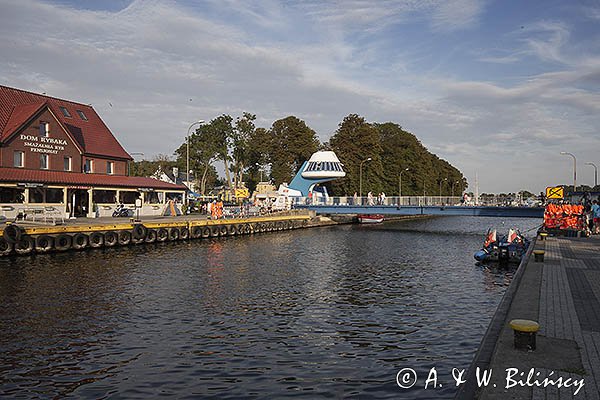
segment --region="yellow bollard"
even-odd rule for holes
[[[543,262],[544,260],[545,251],[543,250],[533,250],[535,263],[536,262]]]
[[[509,325],[513,329],[514,333],[514,345],[516,349],[527,350],[536,350],[536,335],[539,328],[539,324],[535,321],[520,319],[515,319],[510,321]]]

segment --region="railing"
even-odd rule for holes
[[[394,196],[382,198],[372,197],[374,198],[363,197],[343,196],[341,197],[319,197],[312,199],[306,197],[302,198],[292,198],[294,205],[352,206],[375,206],[379,205],[388,206],[442,206],[465,205],[463,202],[461,204],[462,196],[401,196],[403,197]]]

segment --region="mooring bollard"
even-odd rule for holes
[[[547,239],[548,233],[544,232],[541,232],[539,235],[540,241],[543,241]]]
[[[515,349],[526,350],[536,350],[536,335],[539,328],[539,324],[535,321],[519,319],[515,319],[510,321],[509,325],[513,329],[514,333],[514,345]]]
[[[545,251],[543,250],[535,250],[533,251],[534,255],[534,258],[535,262],[542,262],[544,261],[544,257]]]

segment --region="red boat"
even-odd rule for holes
[[[359,223],[382,223],[384,219],[384,215],[380,214],[361,214],[357,215]]]

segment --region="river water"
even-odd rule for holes
[[[350,225],[215,239],[0,259],[0,398],[125,398],[129,399],[166,398],[388,398],[401,399],[452,398],[455,392],[451,369],[467,369],[514,271],[476,266],[472,256],[480,247],[488,227],[531,229],[542,221],[530,219],[515,220],[468,217],[443,217],[408,221],[388,222],[375,226]],[[401,389],[395,381],[398,371],[413,368],[419,379],[412,389]],[[440,387],[424,389],[425,379],[435,366]]]

